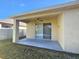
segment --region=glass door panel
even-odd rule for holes
[[[43,24],[36,24],[36,32],[35,30],[36,38],[39,39],[43,39]]]

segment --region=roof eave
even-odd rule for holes
[[[68,7],[72,8],[69,6],[79,5],[79,1],[73,1],[75,2],[71,2],[63,4],[58,5],[48,8],[37,10],[30,12],[17,15],[10,17],[11,18],[15,18],[25,15],[36,13],[38,13],[50,10],[59,9],[64,7]]]

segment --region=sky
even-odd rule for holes
[[[23,13],[24,12],[29,12],[33,10],[37,10],[38,8],[38,10],[44,8],[51,6],[53,6],[59,4],[66,3],[70,1],[74,1],[72,0],[0,0],[0,19],[5,19],[11,16],[12,16]]]

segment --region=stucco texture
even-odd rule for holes
[[[64,48],[65,50],[70,52],[79,53],[79,9],[74,9],[72,10],[64,11]]]

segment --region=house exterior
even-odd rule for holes
[[[39,10],[27,13],[21,14],[22,15],[17,15],[10,18],[14,19],[14,25],[13,30],[14,28],[13,33],[13,41],[14,43],[19,40],[18,34],[19,22],[23,22],[27,24],[27,32],[26,37],[30,39],[34,39],[33,38],[40,40],[38,39],[45,40],[58,41],[60,44],[63,50],[68,52],[79,53],[79,25],[78,27],[79,23],[79,1],[73,1],[75,2],[71,2],[64,4],[58,5],[50,8]]]
[[[3,28],[10,28],[14,25],[13,24],[4,22],[0,22],[0,29]]]
[[[12,39],[12,34],[13,36],[12,32],[13,34],[13,19],[6,19],[2,20],[1,18],[0,23],[0,40],[11,39]],[[24,37],[25,36],[26,28],[26,24],[25,24],[21,22],[19,28],[20,29],[19,32],[19,37]]]
[[[13,20],[13,19],[0,19],[0,28],[13,28],[13,23],[14,25]],[[19,25],[19,29],[26,29],[26,24],[22,22],[20,22]]]

